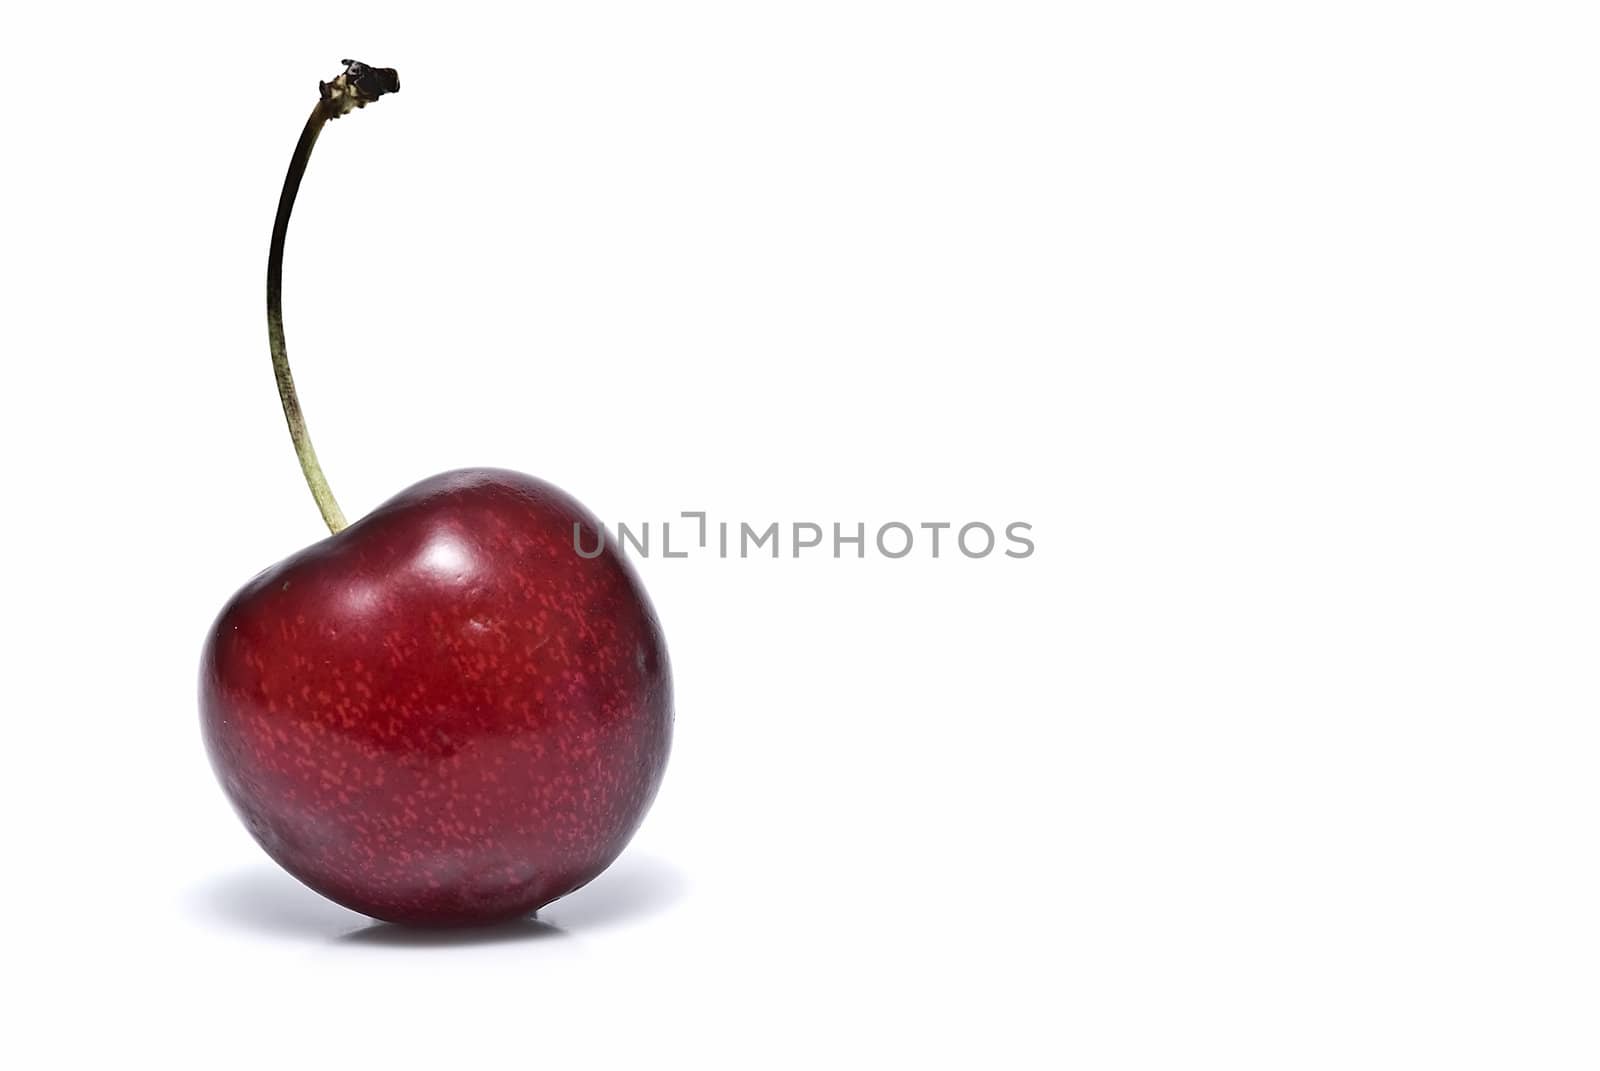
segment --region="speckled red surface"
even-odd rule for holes
[[[203,654],[200,697],[205,743],[224,789],[257,841],[287,871],[330,898],[376,918],[430,926],[490,922],[528,913],[590,881],[619,854],[653,800],[667,759],[672,723],[671,679],[661,629],[633,569],[609,543],[603,556],[587,561],[573,550],[573,522],[584,525],[583,549],[592,551],[599,523],[571,497],[533,477],[496,470],[466,470],[433,477],[403,492],[358,522],[259,575],[233,597],[214,624]]]

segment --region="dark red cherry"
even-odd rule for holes
[[[611,546],[590,559],[575,551],[574,524],[586,553],[598,543],[600,524],[579,503],[544,481],[503,470],[463,470],[425,479],[348,527],[260,574],[229,600],[204,647],[200,700],[206,746],[224,789],[256,840],[291,874],[334,901],[383,920],[428,925],[487,923],[529,913],[593,879],[620,853],[651,804],[667,759],[673,718],[669,669],[661,629],[632,567]]]

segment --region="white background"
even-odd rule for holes
[[[1599,1059],[1600,845],[1596,308],[1600,183],[1593,6],[1575,3],[734,3],[14,5],[1,40],[0,273],[5,389],[4,954],[8,1066],[543,1067],[1592,1068]],[[646,560],[640,568],[668,632],[679,699],[676,750],[655,811],[615,869],[530,925],[464,939],[408,936],[325,903],[274,869],[228,810],[200,749],[194,691],[198,650],[212,616],[237,585],[322,534],[273,397],[262,312],[264,257],[280,180],[317,86],[349,55],[401,70],[404,90],[323,133],[290,234],[285,319],[303,399],[330,481],[353,516],[431,472],[472,463],[519,468],[560,483],[614,525],[702,509],[728,520],[1032,522],[1032,559]]]

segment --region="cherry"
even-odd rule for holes
[[[574,546],[594,547],[600,523],[572,497],[536,478],[503,470],[467,469],[427,478],[347,527],[311,447],[288,368],[281,317],[281,259],[289,215],[313,144],[324,123],[400,88],[396,72],[347,61],[347,69],[323,90],[291,161],[275,223],[268,270],[269,336],[281,399],[301,466],[332,534],[255,577],[231,598],[212,627],[201,658],[200,707],[206,747],[223,789],[255,839],[285,870],[328,898],[381,920],[422,925],[486,924],[525,915],[593,880],[622,851],[655,796],[668,756],[673,717],[669,668],[661,630],[632,566],[613,549],[587,559]]]

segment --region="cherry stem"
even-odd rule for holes
[[[289,165],[280,196],[271,239],[267,273],[267,314],[270,348],[277,387],[293,444],[309,489],[330,532],[337,534],[347,523],[322,470],[309,435],[297,395],[287,355],[282,316],[282,259],[289,221],[307,164],[322,128],[328,122],[377,99],[382,93],[399,91],[398,76],[393,69],[375,68],[355,61],[345,60],[346,70],[330,82],[319,84],[321,95],[302,132]]]

